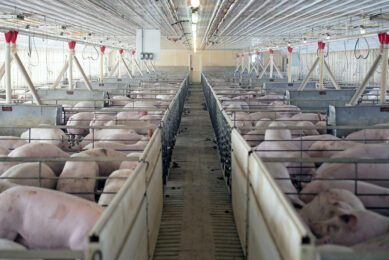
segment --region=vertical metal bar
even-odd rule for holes
[[[269,78],[272,79],[273,77],[274,60],[273,54],[270,54],[269,58],[270,60],[270,73]]]
[[[380,97],[380,104],[385,104],[386,100],[386,80],[387,76],[388,58],[388,46],[387,44],[383,44],[382,47],[382,54],[381,73],[381,78]]]
[[[320,66],[319,83],[319,89],[321,90],[323,89],[324,73],[324,51],[323,49],[319,49]]]
[[[100,54],[100,82],[102,83],[104,79],[103,77],[104,61],[104,52],[101,51]]]
[[[69,56],[68,73],[68,85],[69,83],[68,88],[70,90],[74,89],[73,88],[72,83],[73,85],[73,60],[74,50],[70,49],[69,52]]]
[[[38,178],[39,182],[39,187],[42,187],[41,172],[41,167],[42,169],[41,165],[41,161],[38,162],[39,164],[38,163],[39,167],[38,177],[39,179]]]
[[[288,68],[288,83],[292,83],[292,54],[293,53],[289,52]]]
[[[92,146],[93,150],[95,147],[94,146],[95,132],[94,130],[96,129],[92,126]]]
[[[12,103],[11,88],[11,45],[8,41],[5,45],[6,45],[5,56],[5,81],[6,89],[6,102],[7,104],[11,104]]]

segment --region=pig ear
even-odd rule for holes
[[[356,216],[352,214],[343,214],[339,216],[341,220],[345,223],[351,228],[352,228],[352,229],[356,227],[358,220]]]

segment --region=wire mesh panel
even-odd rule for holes
[[[176,96],[174,100],[169,107],[166,115],[162,121],[162,147],[163,169],[163,178],[164,184],[166,183],[169,169],[171,161],[172,153],[175,143],[176,139],[176,135],[181,121],[181,116],[183,111],[184,105],[185,100],[187,95],[189,83],[189,77],[186,77],[182,84],[182,87],[180,91]]]
[[[219,103],[216,97],[212,91],[211,87],[203,74],[202,77],[202,86],[204,93],[207,107],[215,134],[221,163],[224,174],[226,180],[228,185],[231,186],[231,124],[227,120]]]

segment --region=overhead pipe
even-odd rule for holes
[[[356,5],[355,1],[350,1],[339,4],[333,6],[325,9],[322,5],[317,5],[317,7],[312,9],[314,15],[307,15],[305,12],[297,17],[303,17],[303,19],[296,19],[296,15],[291,18],[292,20],[280,18],[275,20],[277,26],[270,29],[263,31],[261,30],[253,32],[256,34],[263,34],[271,30],[272,33],[275,34],[285,33],[284,24],[288,24],[288,33],[292,34],[302,29],[296,25],[307,23],[306,21],[309,21],[309,25],[312,26],[321,23],[326,19],[335,19],[354,13],[356,8],[360,5],[359,10],[363,10],[368,11],[363,7],[366,7],[365,3],[370,1],[358,2]],[[339,10],[339,6],[345,6],[345,11],[338,15],[334,15],[328,11],[335,10]],[[370,8],[377,6],[384,1],[380,1],[368,6]],[[252,34],[243,38],[241,36],[240,41],[244,40],[248,37],[252,37]],[[239,27],[243,30],[248,30],[248,27]],[[320,16],[314,19],[313,16]],[[285,14],[286,13],[289,9],[285,10]],[[236,41],[231,42],[233,45]],[[316,20],[314,22],[311,20]]]
[[[235,0],[223,0],[218,10],[216,15],[213,20],[208,30],[205,32],[204,37],[201,44],[201,48],[205,48],[204,47],[206,43],[205,41],[211,39],[220,25],[227,14],[228,14],[231,7],[234,4]]]

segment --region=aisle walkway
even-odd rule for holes
[[[231,199],[224,182],[217,153],[216,146],[213,142],[214,136],[209,114],[205,109],[205,102],[202,90],[200,85],[192,85],[189,90],[178,136],[173,154],[173,167],[170,171],[169,179],[165,188],[164,199],[164,206],[160,231],[154,255],[154,260],[171,259],[189,260],[196,259],[200,260],[215,259],[243,259],[242,251],[233,218],[231,206]]]

